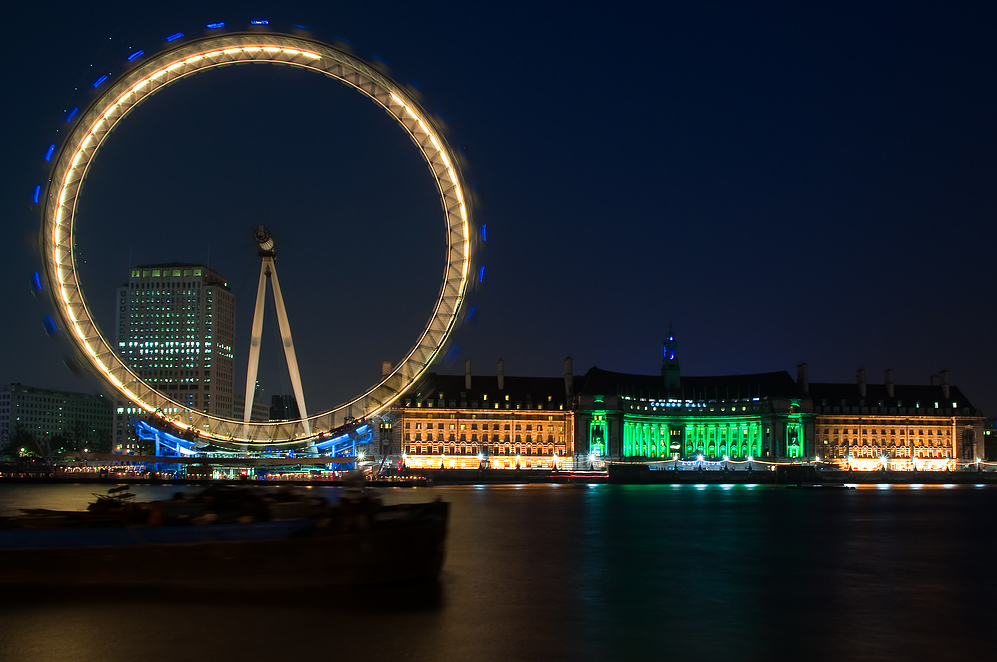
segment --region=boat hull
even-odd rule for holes
[[[320,519],[196,526],[139,526],[62,529],[0,529],[0,584],[7,585],[225,587],[298,587],[362,585],[436,578],[443,565],[449,503],[435,503],[391,507],[351,520],[345,528]]]

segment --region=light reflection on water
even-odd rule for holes
[[[997,489],[925,485],[853,490],[790,490],[774,486],[526,486],[390,488],[380,492],[386,502],[425,501],[441,496],[453,504],[447,563],[438,584],[397,589],[328,590],[288,593],[247,590],[235,596],[217,592],[177,594],[168,590],[118,594],[6,596],[0,605],[0,660],[72,660],[274,659],[312,655],[401,660],[619,659],[670,658],[790,659],[805,656],[832,659],[950,658],[983,654],[994,583],[984,564],[997,551],[987,523],[997,504]],[[0,515],[18,507],[83,508],[92,486],[0,485]],[[140,498],[168,498],[178,487],[135,486]],[[335,488],[315,488],[334,499]],[[68,566],[53,573],[86,571]]]

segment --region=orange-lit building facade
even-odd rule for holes
[[[957,465],[973,462],[984,457],[984,434],[986,419],[957,388],[949,384],[947,372],[932,376],[928,385],[894,385],[892,370],[886,370],[882,384],[867,384],[865,370],[859,370],[855,384],[814,383],[806,386],[813,405],[818,453],[823,458],[856,469],[928,470],[956,469]]]
[[[462,375],[428,375],[404,396],[393,411],[392,444],[395,453],[400,448],[405,466],[412,469],[434,468],[473,469],[573,469],[573,416],[570,405],[574,378],[571,374],[564,378],[504,377],[500,363],[498,374],[494,376]]]

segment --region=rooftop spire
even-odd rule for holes
[[[662,376],[666,389],[678,389],[681,385],[679,364],[677,356],[677,343],[674,336],[671,323],[669,323],[669,330],[663,345]]]

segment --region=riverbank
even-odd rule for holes
[[[656,471],[616,473],[611,468],[609,482],[616,484],[776,484],[795,485],[886,484],[909,485],[932,484],[990,484],[997,485],[997,472],[957,471],[936,471],[932,472],[918,471],[897,472],[891,471],[855,471],[825,470],[809,472],[755,471]]]
[[[652,470],[646,465],[610,465],[608,472],[588,471],[566,472],[545,470],[449,469],[415,470],[389,477],[367,478],[366,487],[425,487],[435,485],[583,484],[611,483],[616,484],[905,484],[997,484],[997,472],[961,471],[862,471],[818,470],[808,465],[789,465],[772,471]],[[130,484],[149,485],[166,484],[201,486],[225,484],[236,485],[343,486],[343,479],[326,477],[292,478],[274,476],[234,479],[184,478],[161,474],[144,474],[124,475],[71,472],[51,474],[34,472],[0,474],[0,484]]]

